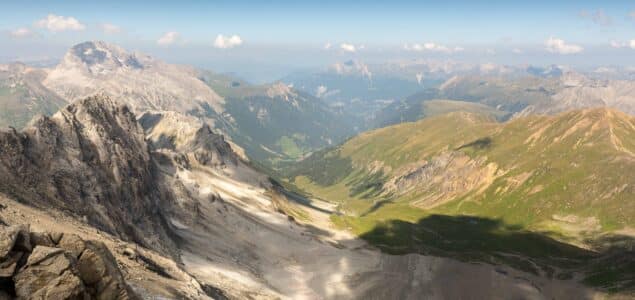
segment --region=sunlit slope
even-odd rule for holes
[[[516,119],[502,124],[493,122],[490,117],[468,113],[453,113],[380,129],[361,134],[335,149],[319,153],[307,159],[288,173],[297,185],[318,197],[341,203],[341,209],[346,215],[361,216],[359,222],[394,219],[413,221],[432,212],[452,215],[465,214],[500,219],[507,223],[521,225],[526,228],[542,228],[559,229],[566,233],[598,232],[635,226],[635,122],[633,118],[623,113],[607,109],[591,109],[570,112],[554,116],[534,116]]]
[[[474,102],[444,99],[439,99],[436,90],[429,90],[410,96],[403,100],[394,102],[383,109],[376,114],[373,121],[373,125],[378,128],[405,122],[414,122],[424,118],[460,111],[481,114],[490,116],[499,120],[507,119],[511,113],[480,103]]]

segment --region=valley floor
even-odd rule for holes
[[[185,269],[202,281],[212,283],[238,298],[341,299],[478,299],[592,299],[600,295],[571,280],[552,280],[521,272],[509,267],[459,261],[452,259],[414,254],[404,255],[383,254],[363,241],[333,227],[329,219],[333,205],[316,200],[307,200],[288,204],[306,212],[305,221],[296,221],[272,208],[272,197],[259,187],[246,185],[227,176],[217,176],[195,169],[178,174],[186,186],[204,186],[219,192],[223,201],[205,202],[200,208],[201,219],[193,227],[182,227],[179,232],[186,242],[183,258]]]

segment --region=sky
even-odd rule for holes
[[[139,50],[170,62],[191,64],[224,72],[233,72],[258,81],[269,80],[296,70],[319,67],[338,61],[356,59],[374,63],[392,60],[422,58],[480,63],[521,64],[560,64],[584,67],[635,63],[635,1],[399,1],[287,1],[133,1],[98,1],[16,1],[0,0],[0,61],[31,61],[59,59],[73,45],[86,40],[104,40],[131,50]]]

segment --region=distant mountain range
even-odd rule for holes
[[[271,167],[284,160],[294,160],[323,147],[331,146],[363,130],[409,121],[435,114],[434,110],[490,110],[500,121],[515,115],[550,114],[572,109],[603,106],[615,108],[631,114],[635,112],[635,83],[626,80],[594,79],[559,66],[539,67],[516,67],[485,64],[473,65],[449,62],[413,61],[368,65],[356,60],[334,64],[322,72],[292,74],[276,84],[254,85],[229,76],[184,66],[168,64],[141,53],[130,53],[118,46],[96,41],[81,43],[71,48],[58,65],[51,69],[40,69],[17,64],[0,67],[0,106],[5,107],[0,114],[0,124],[21,128],[36,114],[50,115],[65,104],[97,93],[101,93],[122,99],[137,113],[152,111],[175,111],[197,117],[234,142],[236,149],[243,148],[248,157]],[[423,104],[430,100],[446,100],[459,102],[439,102]],[[478,108],[466,102],[487,106]]]
[[[496,115],[499,120],[534,114],[554,114],[570,110],[599,107],[613,108],[635,116],[635,81],[595,79],[583,74],[552,67],[544,70],[535,68],[528,69],[530,74],[507,76],[469,75],[454,75],[437,87],[426,89],[392,103],[376,113],[372,127],[379,127],[409,121],[415,121],[427,115],[426,111],[430,101],[441,99],[455,101],[454,110],[470,111],[474,110],[473,104],[484,105]],[[459,101],[463,103],[464,108],[458,106]]]
[[[329,107],[319,99],[279,83],[267,85],[253,86],[245,82],[184,66],[168,64],[141,53],[129,53],[120,47],[97,41],[81,43],[71,48],[60,63],[51,70],[29,68],[19,65],[5,66],[0,72],[3,81],[0,96],[0,105],[7,108],[0,117],[0,124],[22,127],[37,113],[49,115],[65,104],[99,93],[119,99],[126,103],[137,113],[152,111],[174,111],[197,117],[210,125],[213,129],[225,134],[247,152],[247,156],[252,157],[265,164],[273,165],[277,161],[297,158],[315,149],[334,144],[355,133],[356,122],[353,117]]]

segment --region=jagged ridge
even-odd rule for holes
[[[84,99],[69,105],[51,117],[38,116],[21,132],[11,130],[0,133],[0,171],[7,176],[0,182],[0,190],[24,202],[43,207],[56,207],[84,217],[89,223],[109,232],[142,244],[167,249],[170,244],[167,234],[168,229],[162,223],[161,203],[170,201],[170,194],[162,189],[141,128],[128,107],[105,96],[101,95]]]

